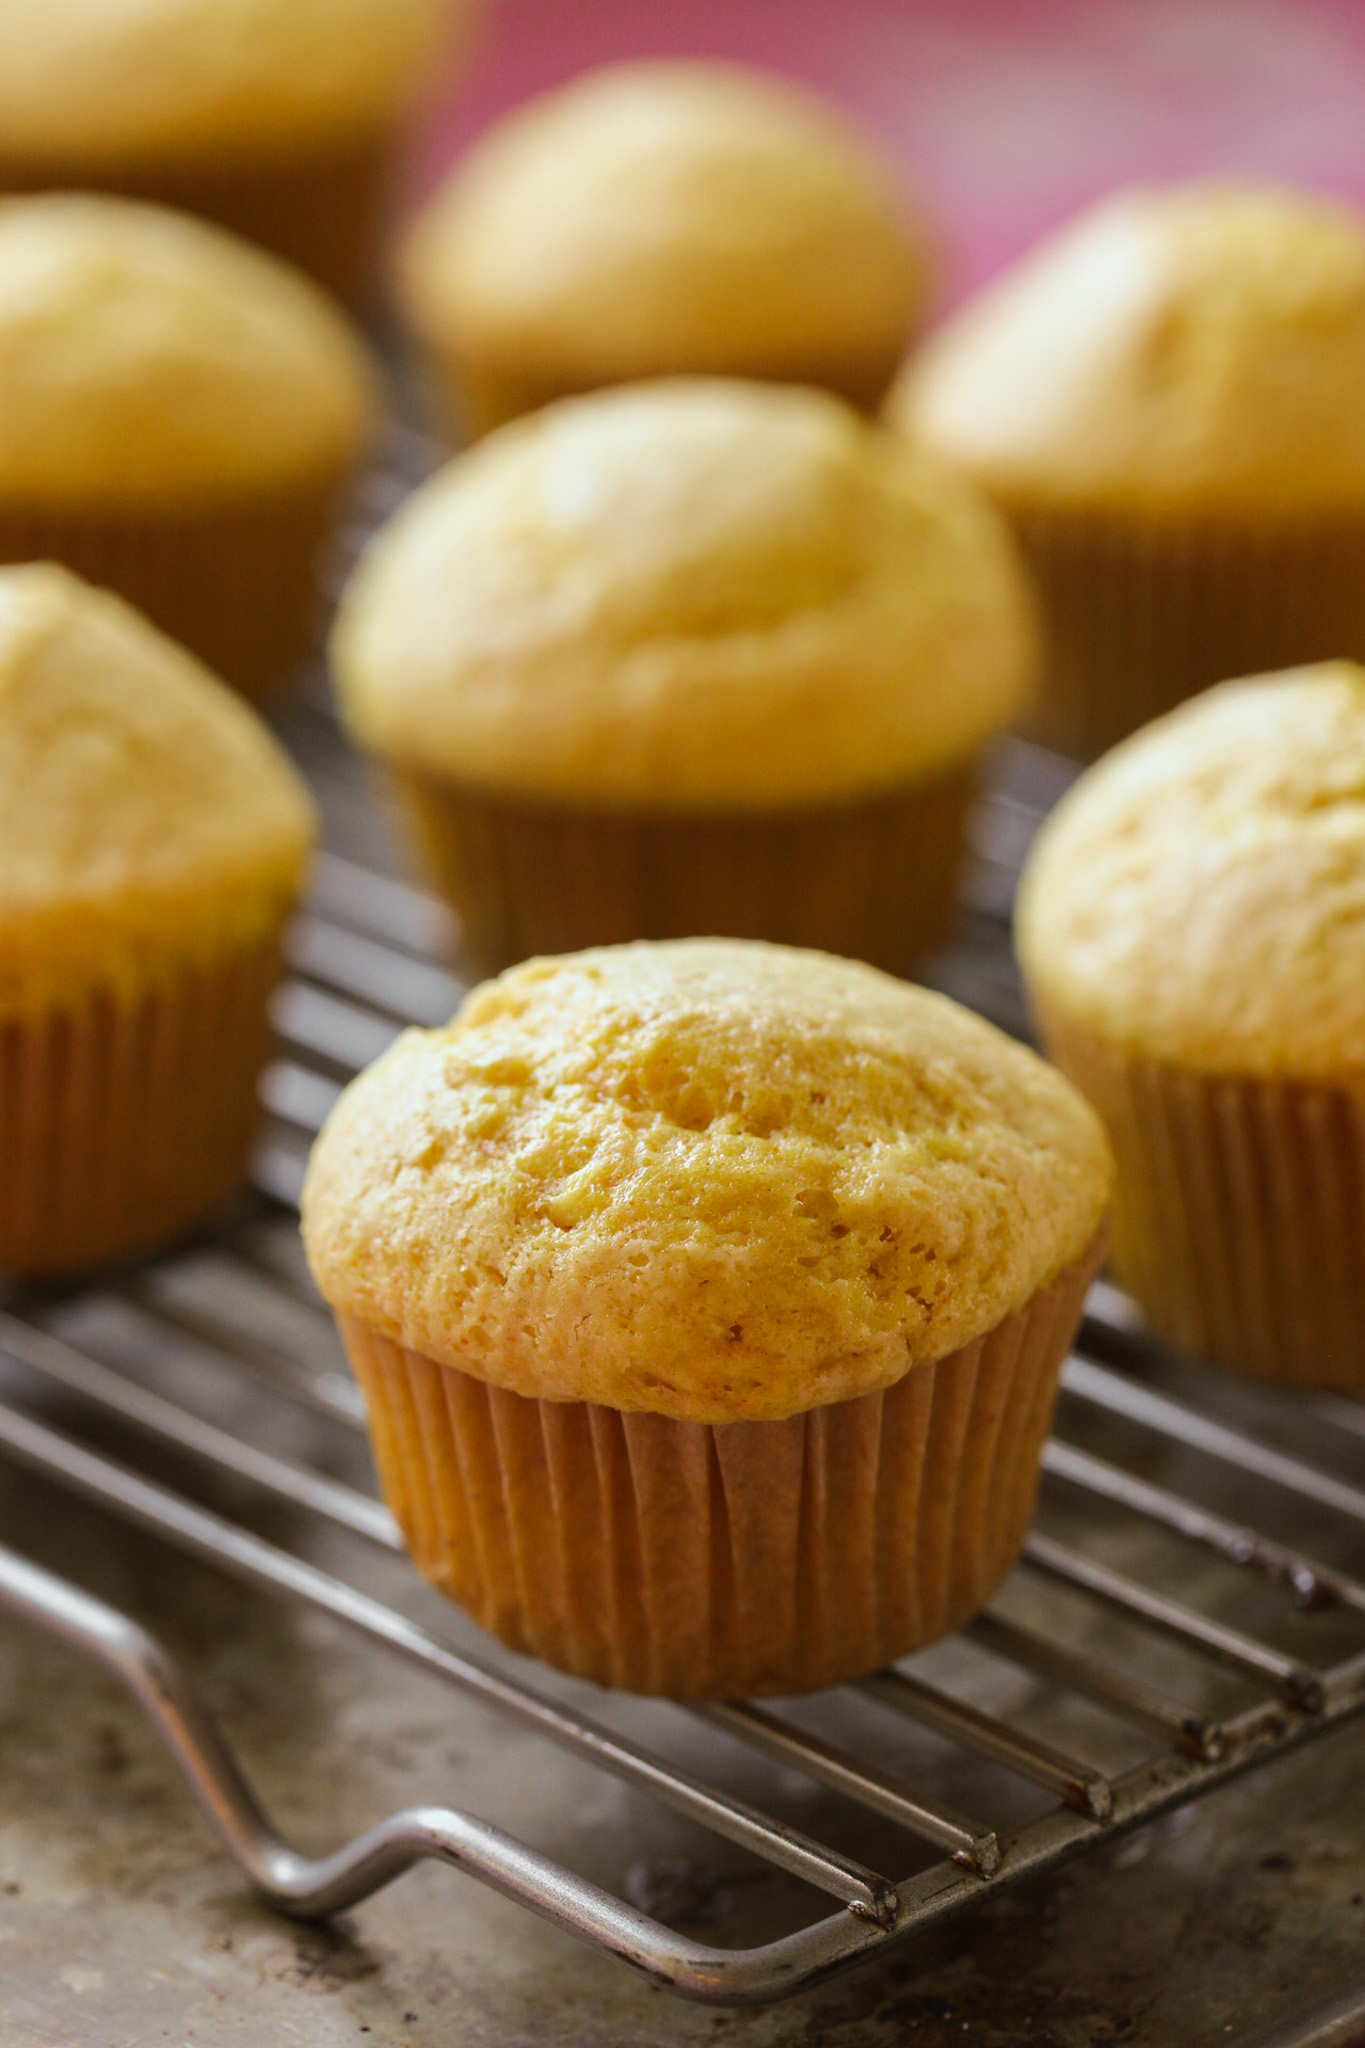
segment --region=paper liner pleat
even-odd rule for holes
[[[186,506],[112,511],[15,506],[0,499],[0,562],[58,561],[97,586],[113,589],[245,695],[258,702],[283,684],[313,649],[322,618],[318,563],[346,484],[344,476],[332,475],[209,509]]]
[[[1012,521],[1041,593],[1047,627],[1048,661],[1032,729],[1049,744],[1088,760],[1188,697],[1222,680],[1334,657],[1365,658],[1365,511],[1308,523],[1236,527],[1175,517],[1163,523],[1068,513],[1015,512]]]
[[[201,1218],[232,1188],[243,1172],[257,1118],[256,1082],[269,1048],[268,1001],[278,973],[278,947],[272,944],[235,957],[218,968],[176,978],[129,1007],[101,994],[77,1008],[0,1021],[0,1271],[34,1273],[73,1269],[150,1249]]]
[[[457,447],[514,419],[563,399],[582,395],[624,379],[607,375],[571,375],[473,355],[428,332],[422,336],[421,375],[430,414],[439,432]],[[874,415],[882,405],[904,357],[903,342],[803,357],[771,358],[766,362],[717,361],[710,364],[660,363],[652,374],[719,374],[754,381],[809,385],[833,392],[858,409]]]
[[[975,788],[974,766],[961,766],[870,800],[768,813],[680,814],[574,809],[511,799],[404,771],[395,780],[432,880],[459,912],[470,957],[487,973],[533,955],[575,951],[590,946],[702,935],[762,939],[863,959],[894,973],[905,973],[946,937],[953,920],[967,813]]]
[[[1296,1081],[1198,1074],[1123,1054],[1070,1024],[1044,1013],[1043,1034],[1052,1056],[1101,1113],[1113,1139],[1119,1174],[1114,1208],[1113,1267],[1155,1329],[1169,1341],[1225,1367],[1285,1382],[1365,1391],[1365,1097],[1350,1090]]]
[[[389,130],[367,127],[363,132],[287,151],[278,149],[233,160],[230,153],[120,167],[72,160],[33,162],[0,154],[0,194],[23,194],[51,190],[95,190],[173,208],[209,219],[305,270],[346,303],[363,307],[373,295],[379,249],[389,201],[395,138]]]
[[[815,1689],[875,1668],[951,1630],[979,1608],[1015,1562],[1030,1518],[1058,1374],[1100,1253],[1098,1244],[1020,1311],[950,1357],[912,1370],[890,1388],[779,1421],[707,1425],[590,1404],[531,1400],[401,1346],[343,1313],[338,1322],[366,1400],[380,1481],[419,1571],[510,1645],[600,1683],[677,1697],[716,1697]]]

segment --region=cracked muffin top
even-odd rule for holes
[[[482,135],[413,225],[399,250],[400,287],[411,318],[431,340],[469,359],[494,361],[561,393],[666,373],[725,373],[827,383],[873,403],[884,393],[925,298],[931,264],[924,236],[874,145],[836,107],[788,80],[733,64],[668,59],[607,65],[523,105]]]
[[[1031,1053],[952,1002],[854,963],[756,943],[691,940],[617,947],[528,962],[474,991],[450,1026],[407,1033],[341,1097],[314,1150],[303,1201],[305,1245],[321,1291],[335,1309],[424,1354],[529,1397],[587,1401],[707,1423],[778,1418],[882,1388],[988,1332],[1090,1246],[1107,1203],[1112,1165],[1099,1122],[1066,1081]]]
[[[377,415],[377,380],[363,339],[319,287],[264,251],[205,222],[166,209],[99,194],[49,193],[0,200],[0,488],[8,505],[34,508],[193,511],[204,505],[254,503],[259,493],[331,476],[358,461]]]
[[[1113,194],[1044,243],[949,321],[908,365],[889,402],[890,419],[916,443],[962,470],[1001,503],[1044,509],[1094,509],[1140,517],[1177,512],[1284,521],[1365,503],[1365,217],[1354,208],[1306,193],[1233,180]]]
[[[505,792],[622,807],[644,802],[682,811],[848,800],[959,765],[1022,708],[1037,651],[1030,597],[1002,521],[975,492],[823,392],[718,379],[674,379],[569,399],[498,431],[425,482],[371,544],[345,592],[331,646],[343,714],[359,743],[408,766]]]
[[[138,1000],[148,987],[267,940],[298,892],[315,834],[315,811],[305,786],[266,726],[237,695],[127,604],[51,563],[0,568],[0,1016],[87,1001],[92,989]]]
[[[1015,935],[1033,999],[1055,1020],[1074,1019],[1119,1049],[1205,1071],[1345,1082],[1365,1087],[1365,668],[1343,661],[1221,684],[1132,736],[1082,776],[1046,823],[1029,858],[1020,889]]]

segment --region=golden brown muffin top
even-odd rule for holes
[[[957,464],[1006,502],[1151,514],[1174,510],[1289,517],[1365,505],[1365,224],[1358,211],[1311,195],[1247,184],[1214,183],[1116,194],[1044,244],[943,327],[907,369],[890,402],[891,417],[913,440]]]
[[[327,474],[356,460],[374,421],[375,384],[366,349],[325,293],[287,266],[218,228],[170,211],[100,196],[58,194],[0,201],[0,497],[28,506],[201,505]]]
[[[777,77],[726,64],[662,59],[598,69],[518,110],[479,140],[411,229],[399,258],[403,296],[420,329],[457,349],[574,389],[650,375],[697,371],[820,379],[823,367],[850,357],[894,358],[905,344],[926,292],[926,251],[885,163],[849,120],[815,96]]]
[[[314,834],[314,808],[299,778],[260,720],[238,697],[122,601],[51,564],[0,569],[0,1017],[79,1001],[98,989],[132,1000],[166,976],[268,938],[297,890]]]
[[[1098,1120],[1058,1073],[958,1005],[857,964],[752,942],[688,941],[624,946],[529,962],[475,991],[449,1027],[408,1033],[343,1094],[313,1152],[303,1203],[305,1242],[318,1285],[333,1306],[415,1350],[530,1397],[589,1401],[703,1422],[781,1417],[883,1387],[992,1329],[1088,1247],[1106,1206],[1112,1166]]]
[[[457,0],[0,0],[0,155],[93,169],[262,152],[287,154],[291,147],[367,130],[400,108],[438,47],[444,20],[457,9]]]
[[[373,543],[344,598],[332,645],[343,713],[357,739],[391,759],[482,786],[580,802],[685,809],[761,807],[854,796],[960,763],[1020,708],[1035,657],[1031,610],[1004,527],[970,489],[926,464],[840,402],[815,391],[717,380],[662,381],[563,402],[500,430],[424,484]]]
[[[1043,1007],[1145,1057],[1209,1072],[1312,1079],[1365,1088],[1365,669],[1338,662],[1218,686],[1124,742],[1082,777],[1042,830],[1024,874],[1016,926],[1020,957],[1032,992]]]

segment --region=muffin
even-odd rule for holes
[[[1025,871],[1017,916],[1019,953],[1047,1048],[1105,1118],[1118,1156],[1113,1263],[1160,1335],[1219,1364],[1278,1380],[1365,1390],[1365,670],[1335,663],[1217,687],[1122,745],[1081,779],[1045,827]]]
[[[892,171],[842,113],[789,82],[737,66],[657,60],[596,70],[516,111],[480,139],[415,222],[401,249],[397,277],[401,304],[431,363],[437,394],[453,434],[478,433],[556,398],[648,376],[702,373],[813,383],[870,408],[884,396],[925,298],[928,267],[924,234],[902,200]]]
[[[0,202],[0,563],[56,558],[96,583],[112,586],[237,687],[256,698],[278,684],[309,649],[317,611],[316,558],[373,425],[376,387],[363,345],[314,285],[249,246],[190,218],[106,197],[50,195]]]
[[[0,191],[12,193],[83,187],[149,200],[208,217],[306,269],[341,297],[355,302],[371,288],[391,158],[419,76],[436,56],[456,0],[0,0]]]
[[[945,326],[909,366],[890,403],[892,423],[985,488],[1010,519],[1040,583],[1051,647],[1037,730],[1061,749],[1088,759],[1186,697],[1227,677],[1365,652],[1365,219],[1325,199],[1248,185],[1216,184],[1118,194],[1049,242]]]
[[[234,1185],[244,1167],[256,1117],[255,1085],[268,1048],[267,1003],[276,978],[281,930],[295,899],[313,835],[313,806],[293,770],[251,710],[115,596],[92,589],[56,565],[0,569],[0,1160],[0,1271],[32,1273],[79,1267],[149,1249],[195,1223]]]
[[[900,972],[936,942],[950,922],[962,824],[982,743],[1018,713],[1034,657],[1029,606],[1004,530],[986,506],[829,395],[725,380],[676,380],[569,400],[501,430],[425,484],[378,537],[345,593],[331,647],[343,716],[354,738],[389,765],[435,877],[461,914],[471,955],[488,970],[528,956],[626,940],[709,934],[763,938],[853,955]]]
[[[406,1034],[345,1092],[316,1143],[303,1196],[305,1246],[364,1390],[381,1481],[420,1571],[505,1642],[597,1682],[684,1698],[815,1689],[875,1668],[956,1626],[983,1603],[1016,1559],[1032,1509],[1056,1381],[1095,1262],[1112,1167],[1099,1123],[1057,1073],[954,1003],[850,962],[754,944],[688,941],[533,961],[474,991],[450,1026]]]

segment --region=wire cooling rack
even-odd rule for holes
[[[423,1858],[454,1865],[687,1996],[719,2004],[763,2003],[885,1949],[1329,1731],[1365,1706],[1365,1587],[1350,1571],[1365,1549],[1365,1491],[1349,1477],[1365,1433],[1365,1406],[1332,1396],[1294,1402],[1167,1357],[1144,1339],[1126,1300],[1101,1282],[1064,1378],[1056,1432],[1047,1448],[1042,1512],[1013,1580],[956,1644],[950,1678],[934,1650],[816,1702],[729,1703],[672,1709],[688,1732],[688,1764],[621,1729],[622,1705],[499,1652],[471,1654],[441,1625],[312,1560],[318,1533],[340,1538],[347,1555],[400,1550],[397,1528],[364,1479],[361,1406],[300,1258],[293,1214],[309,1142],[346,1079],[409,1022],[444,1022],[460,997],[449,916],[431,899],[353,856],[374,831],[319,699],[297,708],[292,736],[318,784],[334,842],[290,942],[290,975],[276,1002],[279,1056],[262,1081],[266,1124],[249,1194],[201,1241],[82,1292],[11,1292],[0,1309],[0,1454],[260,1592],[321,1612],[532,1733],[799,1882],[806,1915],[780,1937],[749,1946],[702,1942],[470,1812],[435,1806],[395,1812],[320,1861],[294,1853],[271,1826],[186,1673],[136,1621],[11,1550],[0,1551],[0,1605],[83,1649],[123,1679],[171,1752],[221,1841],[259,1893],[290,1914],[322,1915],[362,1898]],[[1018,859],[1062,772],[1044,757],[1015,747],[977,821],[977,849],[959,943],[938,965],[940,983],[1011,1028],[1023,1028],[1005,927]],[[884,1870],[728,1789],[721,1752],[737,1744],[879,1821]],[[231,1425],[235,1391],[247,1386],[351,1451],[314,1462],[279,1449],[299,1433]],[[294,1541],[267,1539],[253,1525],[253,1507],[270,1503]],[[171,1488],[158,1468],[169,1455],[184,1483]],[[698,1738],[716,1773],[694,1767]]]

